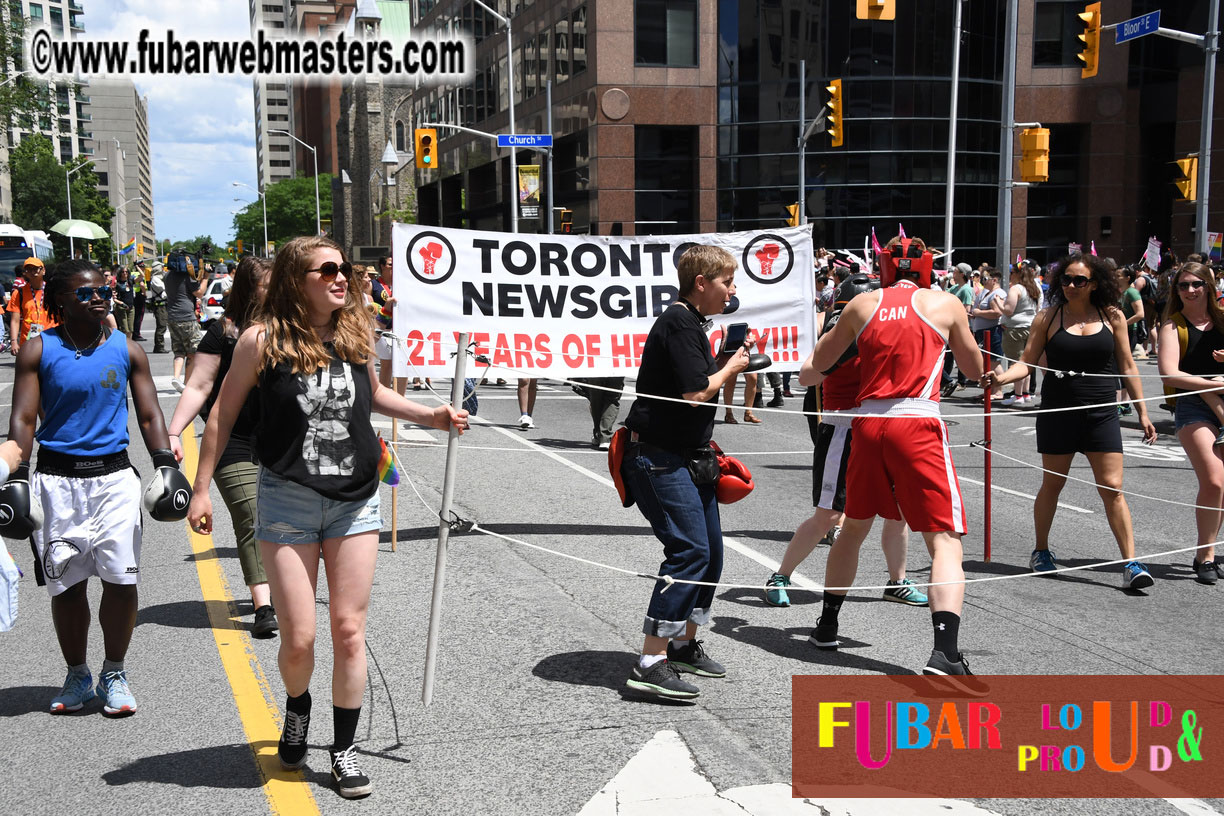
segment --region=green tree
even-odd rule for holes
[[[69,242],[67,238],[49,231],[51,226],[68,215],[65,175],[69,168],[89,164],[87,157],[78,157],[68,168],[58,162],[52,142],[40,133],[27,136],[10,153],[14,222],[25,229],[44,230],[49,232],[57,257],[69,258]],[[98,189],[98,180],[91,165],[72,174],[73,218],[92,221],[109,232],[114,211],[106,197]],[[110,238],[90,242],[92,259],[108,262],[115,251]],[[86,241],[76,240],[78,251]]]
[[[40,114],[45,115],[50,109],[52,97],[49,82],[27,76],[22,76],[0,88],[0,122],[10,128],[17,124],[18,119],[35,121]],[[0,22],[9,36],[0,36],[0,72],[7,74],[9,70],[16,71],[23,70],[22,47],[27,21],[19,15],[12,15],[13,4],[0,4]]]
[[[292,179],[287,179],[267,187],[267,239],[278,247],[292,238],[307,235],[314,235],[316,231],[315,208],[315,181],[313,177],[299,176]],[[258,254],[263,242],[264,230],[264,212],[260,200],[256,200],[234,215],[233,226],[236,237],[244,240],[244,252]],[[325,222],[331,220],[331,174],[319,174],[320,218]]]

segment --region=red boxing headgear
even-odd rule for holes
[[[879,254],[882,286],[886,288],[893,285],[902,277],[917,274],[919,287],[929,288],[931,284],[934,255],[928,249],[920,249],[916,239],[907,237],[901,239],[890,247],[885,249]]]

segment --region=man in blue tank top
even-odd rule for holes
[[[128,685],[124,661],[136,620],[142,522],[140,481],[126,454],[129,441],[127,395],[130,386],[144,442],[152,454],[155,468],[176,467],[145,353],[137,344],[107,326],[111,292],[98,268],[85,261],[69,261],[54,267],[45,284],[48,310],[61,324],[24,344],[17,358],[9,436],[18,443],[27,460],[18,469],[21,478],[30,480],[30,502],[41,507],[44,522],[32,532],[37,580],[48,587],[59,645],[69,669],[63,688],[50,704],[51,713],[74,712],[98,695],[104,699],[104,712],[113,716],[131,715],[137,706]],[[103,632],[105,658],[96,690],[87,663],[87,641],[90,619],[86,579],[98,575],[103,586],[98,618]],[[35,438],[40,445],[36,470],[30,479],[28,461]],[[34,433],[40,410],[44,417]]]

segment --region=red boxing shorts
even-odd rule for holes
[[[853,423],[853,442],[846,474],[846,515],[857,520],[876,516],[897,521],[902,517],[915,532],[967,532],[967,519],[962,496],[949,448],[946,427],[941,419],[924,416],[898,418],[856,418]]]

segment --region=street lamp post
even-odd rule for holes
[[[80,170],[92,161],[94,163],[107,161],[106,157],[100,157],[85,162],[67,170],[66,175],[67,206],[68,210],[68,218],[72,219],[71,200],[71,194],[70,179],[72,174]],[[74,238],[69,234],[70,246],[70,259],[75,259],[75,255]]]
[[[15,81],[22,76],[31,73],[27,70],[21,70],[14,73],[12,76],[0,83],[0,87],[3,87]]]
[[[512,27],[510,19],[502,15],[480,0],[473,1],[487,11],[506,26],[507,52],[507,70],[509,109],[509,132],[512,137],[515,133],[514,57],[512,41]],[[517,162],[517,147],[511,146],[510,159],[510,181],[511,231],[515,233],[519,232]]]
[[[266,196],[263,191],[257,189],[243,183],[237,181],[233,181],[231,186],[240,187],[244,187],[256,192],[261,202],[263,217],[263,221],[264,243],[262,257],[268,257],[268,241],[267,228],[266,205]]]
[[[320,203],[318,181],[317,152],[316,148],[306,143],[289,132],[282,130],[268,130],[267,133],[285,135],[312,152],[314,163],[314,175],[316,199],[316,235],[321,234],[321,218]],[[265,241],[265,251],[266,249],[266,239]]]
[[[116,238],[114,242],[115,256],[115,261],[117,265],[119,262],[119,253],[120,243],[118,230],[116,232]],[[143,196],[139,196],[124,200],[116,210],[125,209],[126,205],[134,201],[139,201],[143,200]]]

